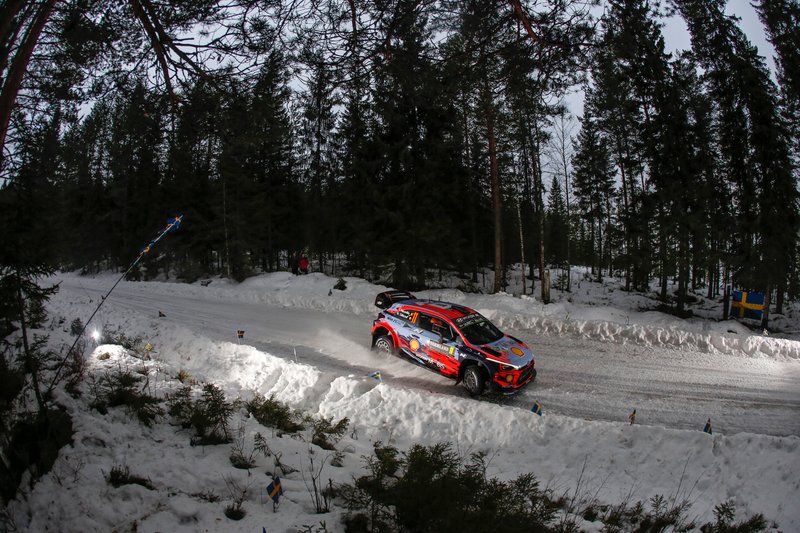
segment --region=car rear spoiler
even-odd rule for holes
[[[415,299],[415,296],[409,292],[397,290],[382,292],[376,296],[375,302],[375,306],[381,309],[385,309],[399,301]]]

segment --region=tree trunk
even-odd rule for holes
[[[622,161],[622,148],[618,139],[617,142],[617,150],[618,166],[620,170],[623,196],[624,220],[623,227],[625,246],[625,289],[628,293],[631,288],[631,256],[630,216],[631,217],[628,193],[628,186],[626,174],[626,168]]]
[[[522,282],[522,295],[526,295],[525,265],[524,241],[523,230],[521,212],[519,201],[517,201],[516,206],[520,239],[521,266]]]
[[[5,142],[12,112],[21,84],[36,45],[43,29],[51,14],[56,0],[48,0],[41,7],[34,20],[25,35],[22,43],[13,60],[7,77],[0,93],[0,165],[2,162]]]
[[[544,276],[545,268],[544,222],[543,187],[542,178],[540,137],[538,120],[534,120],[534,130],[536,134],[536,140],[534,146],[535,152],[533,155],[533,160],[535,164],[534,175],[535,182],[534,199],[536,206],[537,217],[539,226],[538,236],[539,254],[539,275],[542,282],[541,294],[542,302],[546,304],[550,303],[549,292],[549,288],[545,290]]]
[[[15,276],[17,288],[17,300],[20,323],[21,335],[23,343],[24,359],[26,372],[30,374],[34,391],[40,414],[44,415],[46,412],[46,407],[40,389],[38,371],[38,362],[34,361],[28,341],[27,322],[25,318],[25,310],[24,299],[22,293],[22,284],[18,271]]]
[[[541,283],[542,285],[542,298],[544,303],[549,303],[550,299],[550,290],[551,284],[550,271],[549,269],[543,271]]]
[[[487,132],[490,162],[491,184],[491,190],[494,220],[494,266],[495,276],[493,289],[493,293],[501,292],[502,288],[503,267],[502,258],[502,195],[497,154],[496,139],[494,129],[494,114],[490,104],[487,110]]]
[[[771,284],[766,287],[764,302],[764,309],[762,315],[761,328],[765,330],[768,328],[769,316],[769,310],[771,303],[772,284]]]

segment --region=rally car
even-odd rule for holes
[[[492,390],[503,393],[513,393],[536,378],[534,355],[530,348],[520,340],[505,334],[487,319],[472,309],[461,305],[439,301],[422,300],[405,291],[389,291],[378,294],[374,304],[381,309],[372,326],[372,349],[400,355],[414,363],[461,382],[470,395],[478,396],[489,386]]]

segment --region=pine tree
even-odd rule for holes
[[[308,240],[310,248],[318,253],[320,266],[324,268],[325,252],[335,253],[341,244],[334,210],[339,200],[338,163],[336,155],[337,150],[335,133],[336,121],[334,107],[340,103],[334,88],[335,81],[334,74],[327,65],[320,49],[309,47],[303,53],[303,59],[309,71],[307,90],[300,96],[301,114],[301,132],[298,144],[301,148],[299,156],[307,198],[306,212],[309,213]]]
[[[141,81],[135,84],[130,94],[119,97],[114,108],[110,144],[108,148],[110,179],[108,186],[112,204],[110,220],[113,239],[111,255],[117,266],[125,267],[138,255],[140,250],[152,237],[153,228],[160,227],[165,217],[161,216],[159,203],[162,174],[163,135],[162,110],[156,96],[145,88]],[[146,259],[141,265],[144,269],[155,268],[153,256]]]
[[[582,127],[577,140],[577,150],[572,162],[574,170],[574,178],[573,182],[575,194],[578,199],[578,207],[587,219],[592,255],[592,267],[597,276],[598,281],[602,281],[603,255],[603,230],[607,224],[608,200],[613,191],[613,178],[614,174],[610,151],[607,140],[600,134],[597,124],[591,115],[587,113],[582,120]]]
[[[626,289],[647,290],[651,272],[651,253],[650,230],[652,215],[648,198],[649,192],[645,174],[646,158],[644,145],[646,120],[645,91],[652,86],[643,79],[652,69],[639,70],[644,61],[642,54],[651,47],[647,37],[653,28],[647,16],[648,8],[641,2],[615,1],[602,21],[602,37],[594,58],[592,69],[593,87],[587,88],[585,106],[592,108],[597,117],[598,126],[608,136],[621,183],[621,201],[620,218],[623,228],[625,246],[620,258],[625,264]]]
[[[69,267],[99,271],[101,263],[108,255],[111,245],[111,230],[109,224],[102,223],[111,215],[110,200],[106,186],[109,176],[107,165],[111,131],[111,106],[105,102],[97,102],[81,123],[76,121],[67,129],[62,142],[63,175],[58,184],[59,198],[61,206],[59,225],[65,233],[59,247],[59,263]]]
[[[303,248],[306,244],[307,218],[302,206],[302,192],[298,179],[293,174],[294,163],[292,126],[288,108],[290,94],[288,72],[285,59],[282,54],[275,52],[268,57],[253,88],[249,107],[246,131],[249,139],[241,139],[248,144],[244,166],[246,177],[252,186],[252,194],[244,199],[249,227],[246,239],[252,262],[251,267],[258,267],[266,271],[271,271],[277,268],[279,250]]]
[[[800,80],[800,4],[795,0],[757,0],[755,6],[760,18],[766,29],[769,40],[773,45],[777,54],[777,74],[778,82],[785,99],[788,115],[795,139],[795,143],[800,142]],[[795,150],[799,148],[796,143]]]
[[[554,176],[549,195],[546,223],[546,237],[549,247],[548,262],[557,265],[565,265],[568,256],[569,234],[568,216],[566,206],[559,179]]]
[[[706,71],[711,91],[719,105],[719,119],[718,132],[725,170],[731,178],[739,200],[736,233],[732,261],[734,283],[746,288],[766,290],[768,296],[775,288],[781,303],[793,261],[800,218],[798,214],[798,193],[792,169],[788,136],[778,113],[777,90],[771,80],[763,60],[733,21],[725,15],[719,4],[705,0],[691,0],[676,4],[690,29],[694,51]],[[764,327],[768,317],[765,313]]]
[[[183,214],[187,222],[170,242],[170,250],[176,258],[175,268],[179,278],[192,282],[204,275],[220,272],[219,267],[224,248],[224,220],[216,206],[222,203],[217,164],[219,157],[222,102],[219,95],[204,83],[200,82],[187,88],[184,101],[179,111],[174,130],[169,137],[167,160],[162,187],[164,199],[163,217]]]

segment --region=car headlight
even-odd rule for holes
[[[512,371],[516,370],[516,367],[509,365],[505,365],[501,364],[500,366],[500,370],[505,372]]]

